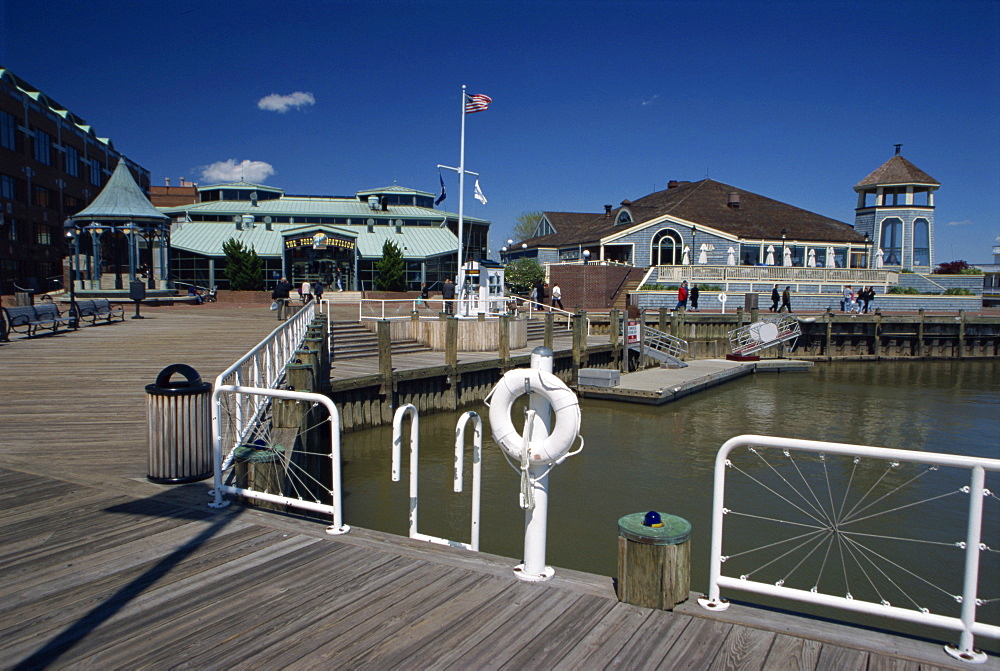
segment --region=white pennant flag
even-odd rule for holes
[[[480,187],[479,180],[477,179],[474,186],[474,198],[480,202],[485,205],[488,202]]]

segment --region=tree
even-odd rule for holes
[[[226,262],[224,273],[229,280],[231,290],[238,291],[255,291],[263,289],[263,262],[252,246],[247,248],[241,241],[231,238],[222,244]]]
[[[403,257],[400,249],[393,241],[387,240],[383,243],[382,258],[375,263],[376,274],[375,279],[375,289],[381,291],[405,291],[405,267]]]
[[[964,260],[955,260],[957,261],[945,262],[940,264],[933,269],[933,274],[951,274],[974,275],[982,274],[982,270],[978,268],[971,266]]]
[[[505,281],[513,292],[526,293],[539,282],[544,281],[545,273],[544,269],[536,260],[532,259],[523,258],[512,262],[505,267]]]
[[[516,223],[512,231],[512,238],[516,241],[522,241],[534,237],[534,232],[538,222],[543,213],[540,211],[525,211],[516,217]]]

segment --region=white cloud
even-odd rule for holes
[[[259,109],[270,111],[276,111],[283,114],[291,108],[298,108],[315,104],[315,99],[312,93],[298,91],[287,95],[271,94],[259,100],[257,104]]]
[[[655,94],[650,98],[642,101],[642,106],[645,106],[653,104],[660,96],[659,94]]]
[[[973,224],[973,222],[968,220],[964,220],[960,221],[952,221],[945,224],[948,226],[964,226]]]
[[[245,160],[238,162],[234,158],[226,161],[220,161],[201,168],[201,179],[203,183],[213,183],[239,181],[255,182],[260,183],[276,172],[268,162]]]

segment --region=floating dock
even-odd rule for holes
[[[773,359],[757,361],[733,361],[718,359],[692,360],[684,368],[653,368],[622,375],[617,386],[605,387],[580,384],[577,389],[579,395],[584,398],[598,399],[655,405],[661,405],[746,375],[762,372],[808,371],[814,364],[809,361],[784,359]]]

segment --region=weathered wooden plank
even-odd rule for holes
[[[551,668],[581,641],[618,603],[610,600],[591,596],[583,596],[569,607],[552,625],[546,628],[543,635],[532,637],[508,660],[504,663],[503,668],[512,669],[535,668],[546,669]]]
[[[823,644],[816,666],[816,671],[843,671],[847,669],[867,669],[869,653],[865,651],[828,644]]]
[[[673,612],[654,610],[633,634],[613,659],[608,663],[607,668],[631,669],[640,668],[654,668],[666,657],[681,634],[696,619]]]
[[[679,636],[662,661],[657,663],[661,668],[699,670],[708,668],[734,626],[725,623],[701,619],[694,619]]]
[[[565,655],[552,666],[554,671],[571,671],[581,668],[601,668],[611,661],[632,636],[634,631],[641,626],[653,611],[622,603],[616,603],[601,620],[589,628],[578,642],[566,651]]]
[[[741,626],[734,626],[722,644],[721,648],[716,655],[709,668],[721,671],[754,671],[763,667],[775,636],[774,632],[768,632]]]
[[[772,671],[810,671],[816,667],[821,647],[820,642],[791,636],[784,634],[776,634],[762,668]]]

